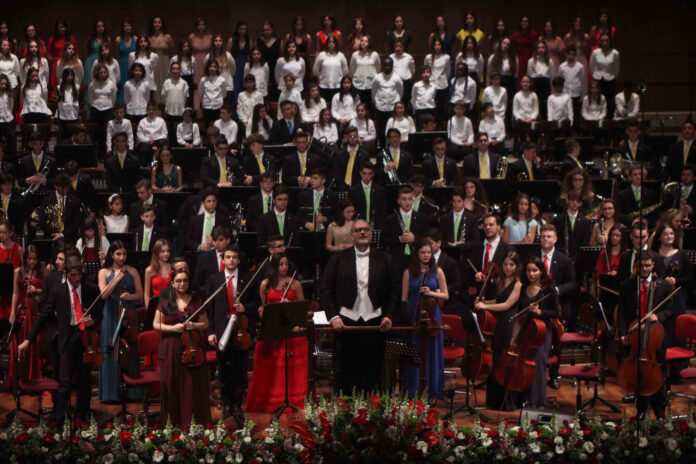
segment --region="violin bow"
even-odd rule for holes
[[[284,300],[297,273],[297,270],[295,270],[292,275],[290,280],[287,284],[287,286],[281,298],[281,303],[283,299]]]
[[[551,293],[547,293],[547,294],[543,296],[516,314],[510,317],[510,321],[511,321],[519,317],[525,313],[530,310],[530,309],[533,304],[537,304],[537,305],[553,294]]]
[[[82,316],[79,321],[77,321],[78,326],[88,314],[89,314],[96,304],[103,296],[112,284],[113,280],[104,288],[104,290],[100,292],[100,293],[89,306],[87,310],[83,312]],[[114,288],[117,285],[119,284],[114,284]],[[125,272],[127,271],[121,270],[121,272]]]

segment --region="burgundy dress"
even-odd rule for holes
[[[159,349],[159,356],[162,380],[162,390],[161,421],[164,426],[169,416],[174,427],[189,425],[193,416],[198,424],[211,423],[211,415],[209,403],[210,382],[208,369],[206,363],[196,368],[184,367],[181,362],[182,347],[181,334],[172,332],[162,332]],[[163,315],[163,324],[172,325],[183,322],[201,306],[200,298],[194,296],[184,312],[180,311],[173,315]],[[201,334],[201,347],[205,349],[207,339],[204,330]],[[192,321],[197,322],[198,316]]]
[[[6,387],[13,387],[17,379],[17,369],[18,347],[26,338],[38,314],[37,300],[32,297],[33,302],[30,308],[25,308],[24,317],[24,321],[18,332],[11,338],[10,345],[10,353],[8,371],[8,378],[6,381]],[[41,365],[40,346],[43,342],[44,334],[42,332],[26,351],[24,364],[26,369],[24,379],[29,380],[40,380],[43,376],[41,369]],[[25,278],[20,278],[19,287],[19,304],[24,305],[27,303],[27,295],[28,286]],[[43,284],[43,277],[34,276],[28,284],[40,289]]]

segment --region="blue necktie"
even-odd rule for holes
[[[293,125],[292,121],[288,121],[288,125],[289,133],[292,134],[293,132]]]

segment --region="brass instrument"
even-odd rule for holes
[[[460,224],[458,237],[456,237],[456,241],[461,242],[465,242],[466,230],[466,219],[464,215],[464,211],[463,209],[460,218]]]
[[[517,179],[519,181],[527,181],[529,180],[529,176],[527,172],[523,171],[518,174]]]
[[[226,178],[227,182],[233,184],[234,182],[234,174],[230,168],[230,163],[226,162]]]
[[[497,175],[496,173],[496,178],[499,179],[505,179],[507,174],[508,165],[508,161],[507,157],[503,156],[501,156],[497,164],[496,169]]]
[[[402,234],[406,232],[407,232],[407,230],[405,224],[401,215],[399,209],[394,209],[396,216],[397,220],[399,223]],[[412,253],[413,251],[413,245],[412,243],[408,243],[404,245],[407,245],[411,251]]]
[[[387,171],[385,170],[388,179],[391,184],[401,184],[395,165],[392,170]],[[393,157],[392,157],[390,152],[386,148],[382,150],[382,154],[383,162],[386,168],[387,163],[394,163]],[[444,184],[444,179],[441,179],[443,182]]]
[[[40,184],[30,184],[24,192],[19,195],[23,198],[31,194],[40,188]],[[50,170],[50,162],[48,159],[43,168],[38,172],[34,175],[46,177]]]
[[[63,232],[64,228],[63,217],[63,212],[58,204],[52,204],[45,207],[40,206],[33,210],[30,216],[29,221],[30,225],[35,229],[41,221],[41,217],[43,217],[46,225],[53,233],[59,232]]]

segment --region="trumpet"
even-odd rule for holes
[[[497,179],[505,179],[507,174],[508,165],[508,161],[507,157],[503,156],[501,156],[497,164],[496,169],[497,173],[496,176]]]
[[[24,192],[19,195],[23,198],[33,193],[40,188],[40,184],[30,184]],[[49,172],[50,168],[50,161],[47,160],[46,164],[44,166],[40,171],[36,173],[37,176],[41,176],[46,177]]]
[[[391,184],[401,184],[395,165],[391,170],[387,171],[385,169],[388,179]],[[393,157],[392,157],[390,152],[386,148],[382,150],[382,156],[385,167],[389,163],[394,163]]]
[[[226,178],[227,182],[233,184],[234,182],[234,174],[230,168],[230,167],[229,163],[225,163],[226,165]]]

